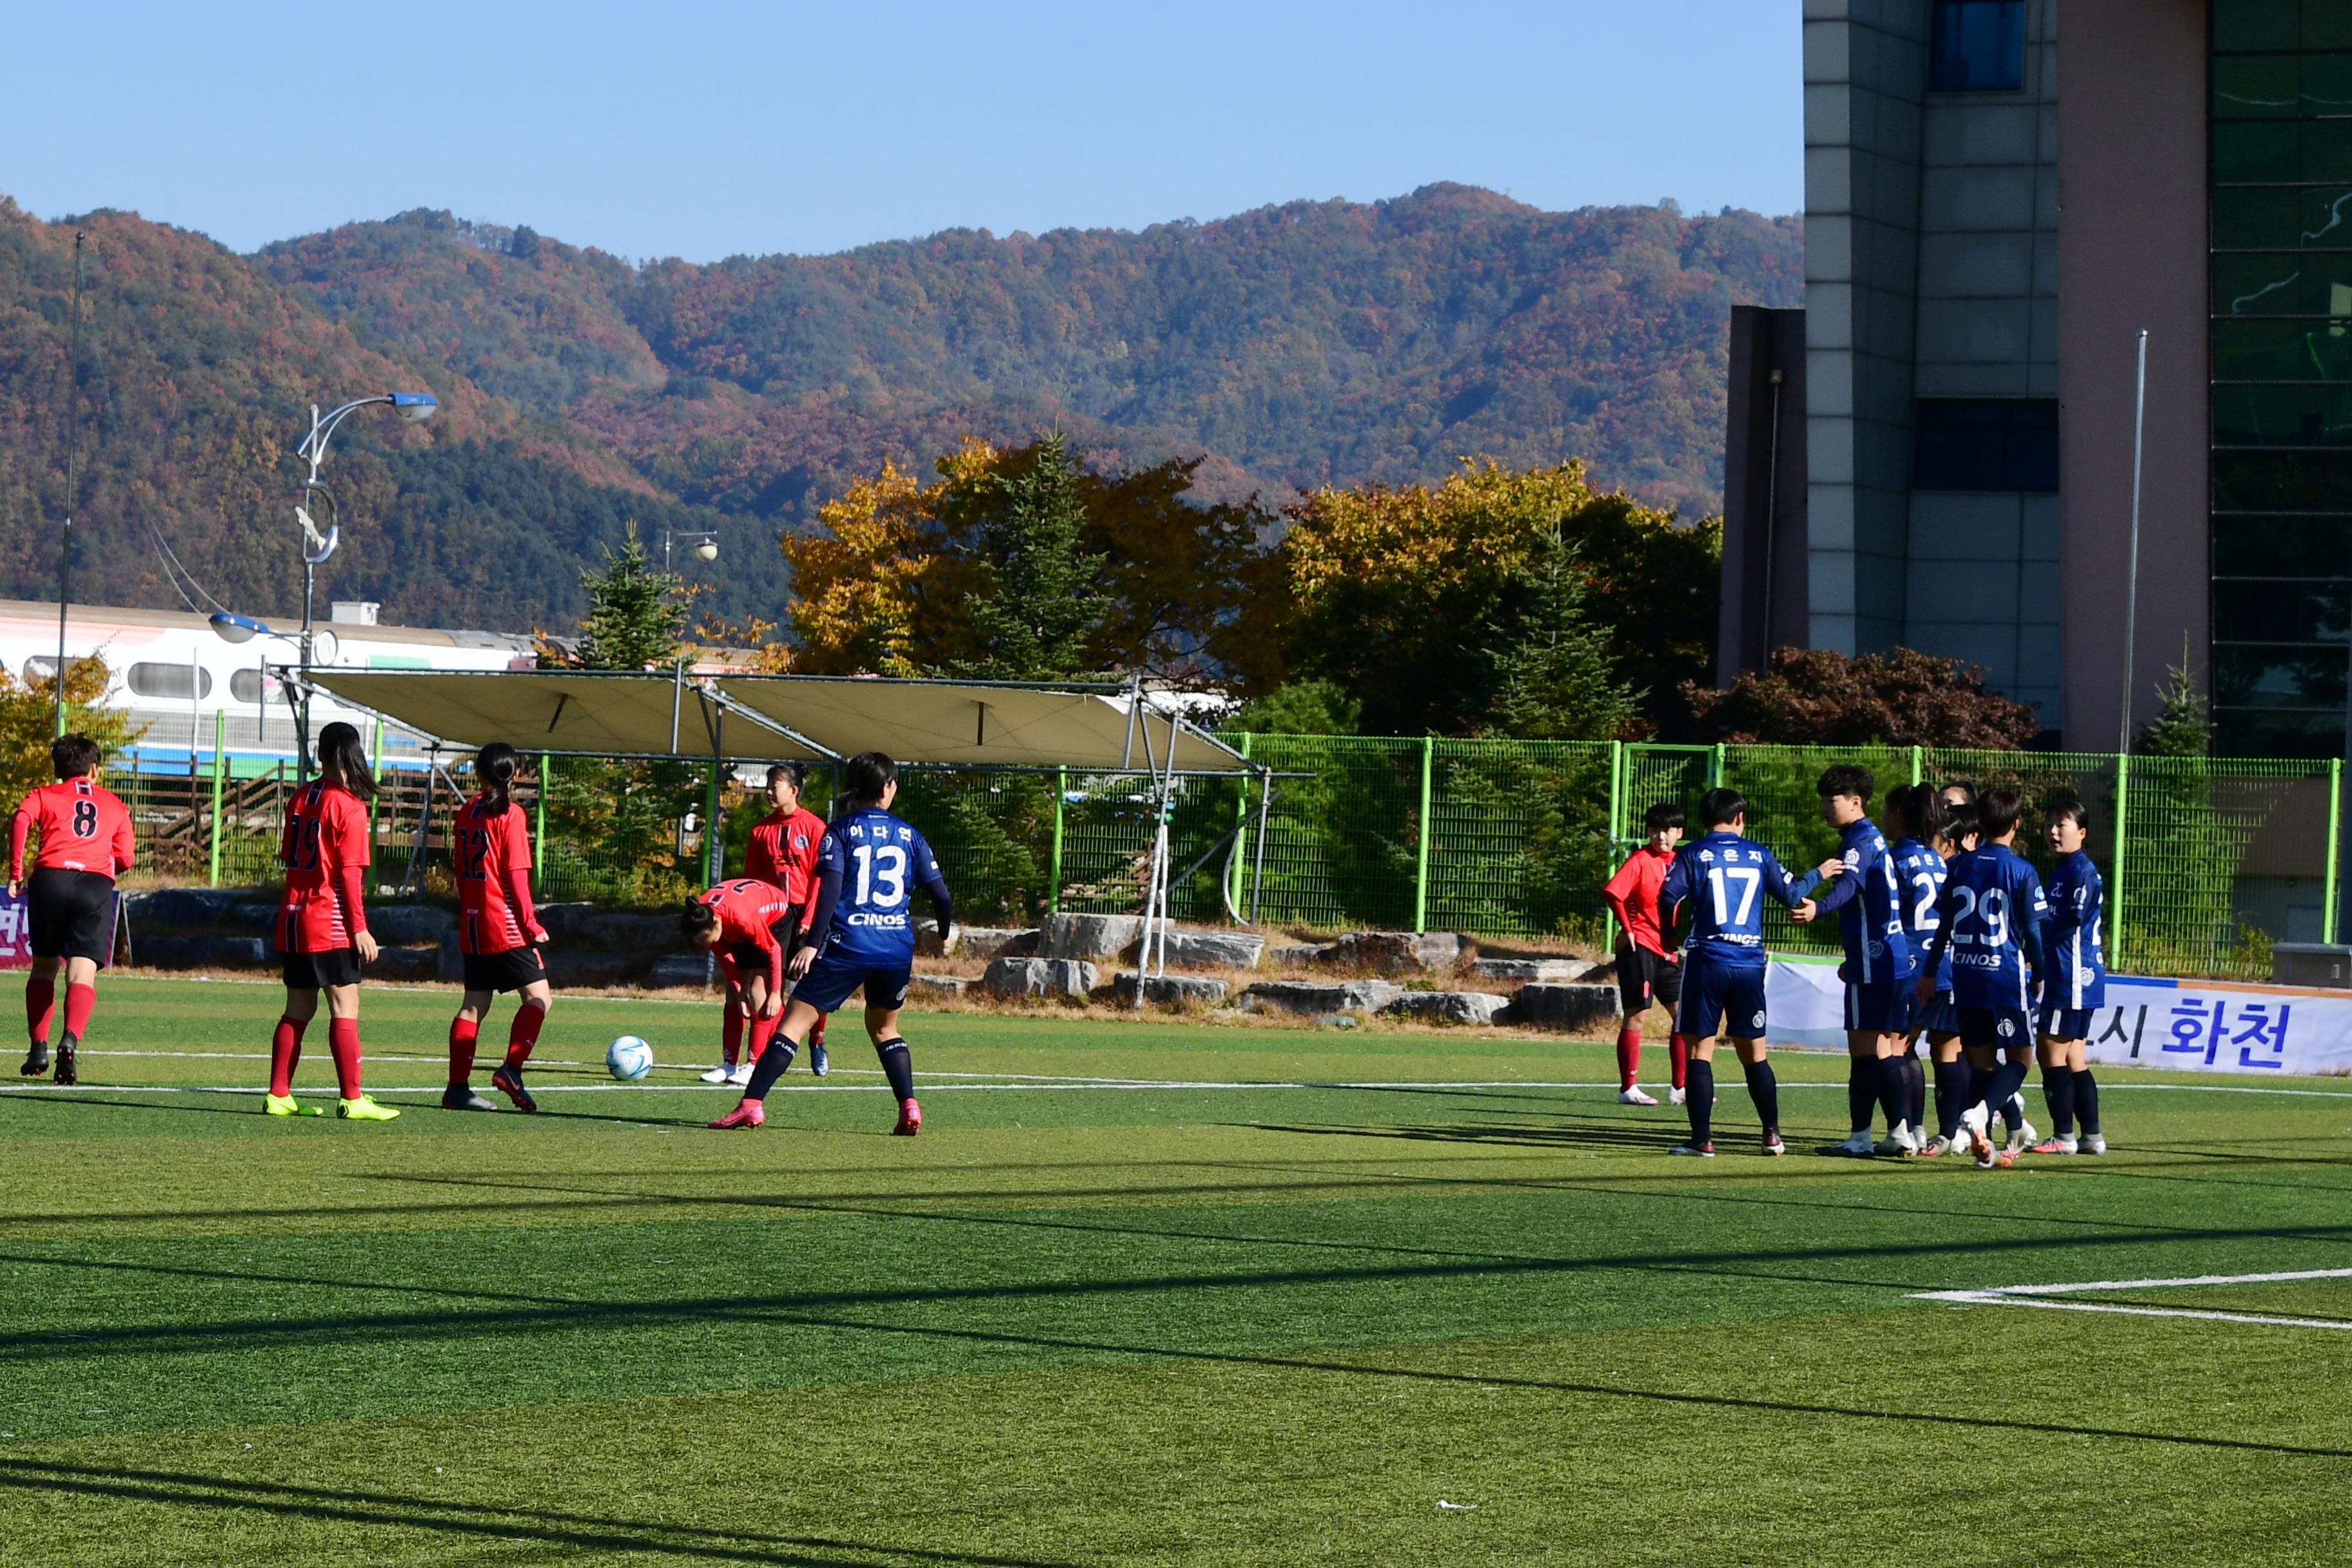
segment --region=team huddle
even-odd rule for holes
[[[710,952],[725,984],[721,1064],[702,1079],[744,1087],[742,1100],[711,1127],[756,1128],[764,1121],[763,1098],[808,1041],[815,1071],[825,1074],[823,1020],[862,990],[867,1027],[898,1110],[894,1133],[912,1136],[921,1126],[908,1046],[898,1029],[916,950],[910,894],[919,887],[934,903],[942,943],[951,941],[952,903],[937,859],[919,833],[889,812],[898,786],[896,763],[880,752],[848,759],[837,816],[830,825],[799,805],[804,772],[797,763],[771,769],[767,792],[773,812],[752,830],[744,878],[722,881],[687,903],[679,925],[688,943]],[[324,995],[341,1120],[391,1121],[401,1113],[369,1098],[362,1087],[359,1015],[362,970],[380,952],[367,923],[362,873],[372,861],[369,804],[378,790],[355,727],[337,721],[320,732],[317,778],[300,787],[289,808],[279,851],[286,876],[273,926],[287,999],[273,1035],[265,1111],[273,1116],[321,1115],[292,1092],[304,1037]],[[33,961],[25,995],[31,1046],[21,1072],[67,1086],[78,1081],[78,1050],[94,1008],[96,971],[113,952],[116,880],[133,862],[131,814],[95,777],[100,751],[87,736],[67,735],[50,748],[58,782],[30,792],[14,816],[9,891],[26,895]],[[554,998],[541,951],[549,939],[531,900],[531,837],[509,791],[522,757],[503,742],[484,746],[473,764],[479,789],[455,815],[451,842],[464,994],[449,1029],[445,1110],[496,1110],[471,1085],[480,1027],[501,993],[519,994],[504,1058],[489,1080],[521,1112],[538,1108],[523,1075]],[[68,979],[64,1025],[53,1064],[49,1049],[59,968]],[[27,841],[38,835],[29,885],[25,866]]]
[[[1618,1042],[1622,1102],[1656,1104],[1638,1085],[1641,1016],[1655,1003],[1672,1010],[1673,1100],[1687,1107],[1691,1136],[1674,1154],[1713,1156],[1714,1048],[1728,1039],[1762,1124],[1762,1152],[1781,1155],[1777,1083],[1768,1057],[1763,900],[1769,896],[1803,924],[1834,910],[1840,922],[1851,1134],[1829,1152],[1851,1155],[1972,1153],[1979,1168],[2011,1165],[2020,1153],[2105,1153],[2095,1081],[2084,1057],[2091,1013],[2105,1005],[2101,879],[2084,848],[2090,819],[2081,801],[2055,800],[2042,813],[2054,867],[2048,886],[2015,847],[2023,805],[2013,790],[1918,784],[1887,792],[1884,831],[1867,814],[1876,783],[1868,769],[1845,763],[1827,769],[1817,784],[1824,820],[1841,831],[1840,853],[1798,877],[1747,836],[1747,801],[1734,790],[1714,789],[1701,800],[1702,837],[1679,848],[1685,813],[1670,804],[1650,809],[1646,840],[1604,889],[1625,934],[1617,958],[1625,1023]],[[2044,1142],[2027,1120],[2019,1090],[2037,1059],[2054,1132]],[[1927,1133],[1927,1071],[1916,1053],[1923,1039],[1934,1064],[1935,1134]],[[1666,939],[1684,910],[1688,928],[1677,948]],[[1996,1149],[1989,1129],[1998,1114],[2007,1135]],[[1873,1136],[1879,1110],[1888,1133]]]

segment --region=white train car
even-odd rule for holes
[[[296,662],[299,623],[268,622],[274,633],[235,644],[222,637],[205,616],[77,604],[69,607],[65,637],[68,658],[100,656],[110,670],[106,703],[125,709],[144,731],[134,749],[142,768],[185,769],[193,754],[209,763],[217,742],[232,757],[291,757],[297,745],[292,712],[274,669]],[[373,605],[344,603],[316,625],[314,664],[348,668],[408,668],[473,671],[533,668],[532,639],[519,635],[377,625]],[[58,644],[58,606],[53,603],[0,601],[0,660],[15,679],[47,679],[56,665]],[[351,720],[373,739],[373,718],[345,709],[321,691],[311,703],[312,731],[337,719]],[[419,752],[416,738],[387,725],[381,760],[394,765]]]

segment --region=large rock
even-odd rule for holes
[[[990,994],[1003,998],[1032,997],[1085,997],[1099,984],[1097,965],[1080,961],[1041,958],[1001,958],[990,963],[981,984]]]
[[[1116,957],[1139,941],[1142,924],[1140,916],[1058,913],[1046,916],[1043,924],[1037,952],[1042,959],[1090,961]]]
[[[1166,963],[1182,968],[1257,968],[1266,945],[1265,936],[1254,932],[1174,929],[1167,934]]]
[[[1477,992],[1444,991],[1409,991],[1381,1009],[1384,1014],[1406,1017],[1427,1023],[1482,1025],[1492,1024],[1511,1006],[1511,999],[1500,994]]]
[[[233,909],[253,897],[249,889],[169,888],[131,897],[127,901],[135,922],[164,929],[199,929],[229,922]]]
[[[133,958],[140,967],[177,970],[215,968],[247,969],[277,965],[278,957],[268,940],[260,937],[156,935],[142,938],[134,933]]]
[[[1027,957],[1037,955],[1041,932],[1039,928],[980,928],[965,926],[960,928],[957,956],[967,958]]]
[[[1272,945],[1265,950],[1264,960],[1268,965],[1281,967],[1305,967],[1320,962],[1328,948],[1328,944],[1318,943]]]
[[[562,941],[570,937],[577,925],[595,913],[595,907],[590,903],[582,901],[536,905],[535,911],[542,927],[548,931],[551,940]]]
[[[1513,1021],[1549,1030],[1581,1032],[1609,1025],[1620,1016],[1620,997],[1615,985],[1576,984],[1530,984],[1519,989],[1510,1016]]]
[[[967,977],[920,973],[910,975],[909,996],[932,1000],[942,1000],[964,997],[978,982]]]
[[[1571,958],[1480,958],[1472,963],[1471,971],[1479,979],[1506,984],[1574,984],[1594,979],[1611,970],[1610,963]]]
[[[1208,977],[1171,974],[1153,976],[1143,982],[1143,1000],[1150,1004],[1216,1005],[1225,1001],[1230,989],[1224,982]],[[1132,971],[1117,973],[1112,983],[1114,996],[1121,1005],[1135,1005],[1139,975]]]
[[[542,951],[542,958],[551,984],[558,990],[580,986],[607,986],[624,984],[634,972],[646,968],[644,953],[604,951],[569,950],[551,946]]]
[[[704,988],[715,981],[715,966],[709,953],[668,953],[656,958],[647,970],[643,984],[650,989]]]
[[[1366,980],[1342,983],[1323,983],[1291,981],[1257,983],[1244,990],[1237,1005],[1250,1011],[1277,1011],[1312,1016],[1336,1013],[1379,1011],[1403,994],[1402,987],[1385,981]]]
[[[574,921],[560,940],[584,948],[641,952],[667,952],[680,951],[685,945],[677,912],[647,913],[596,912]]]
[[[392,945],[437,943],[457,927],[457,918],[452,910],[430,904],[394,903],[368,904],[367,914],[369,928],[379,942]]]
[[[367,977],[372,980],[419,983],[433,981],[437,978],[439,954],[436,947],[390,947],[380,948],[377,959],[367,966]]]
[[[1329,966],[1369,970],[1386,974],[1434,972],[1454,969],[1472,950],[1472,945],[1458,934],[1360,931],[1343,935],[1325,952],[1320,962]]]

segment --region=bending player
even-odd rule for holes
[[[719,883],[686,905],[681,928],[688,942],[712,952],[725,984],[728,1027],[747,1024],[750,1037],[747,1062],[756,1062],[778,1026],[784,1006],[786,951],[792,942],[795,913],[782,888],[763,880],[748,877]]]
[[[792,956],[794,993],[780,1031],[760,1054],[744,1097],[736,1108],[709,1125],[715,1128],[757,1127],[763,1122],[763,1097],[790,1065],[796,1047],[822,1014],[836,1009],[862,987],[866,1003],[866,1024],[899,1109],[894,1135],[915,1135],[923,1119],[914,1093],[910,1049],[897,1029],[916,953],[910,893],[919,884],[935,905],[943,947],[954,945],[950,896],[935,858],[920,833],[888,811],[898,793],[898,766],[884,753],[868,752],[849,759],[844,772],[845,811],[825,831],[817,864],[819,882],[809,942]]]
[[[2038,875],[2012,848],[2022,805],[2014,791],[1996,788],[1979,799],[1980,848],[1951,862],[1938,905],[1938,927],[1927,939],[1931,962],[1948,948],[1953,958],[1954,1001],[1971,1077],[1960,1119],[1979,1168],[2009,1165],[2020,1151],[2012,1145],[1996,1156],[1988,1134],[1991,1106],[2002,1105],[2021,1086],[2033,1058],[2032,973],[2042,963],[2040,931],[2049,913]],[[1935,983],[1932,962],[1917,982],[1919,999],[1926,1002]]]
[[[1824,820],[1842,831],[1840,855],[1821,870],[1837,879],[1816,905],[1821,912],[1839,910],[1844,988],[1844,1018],[1849,1051],[1850,1136],[1829,1152],[1866,1157],[1879,1151],[1872,1135],[1873,1106],[1883,1103],[1890,1128],[1886,1153],[1916,1154],[1920,1143],[1906,1119],[1909,1090],[1897,1057],[1898,1045],[1907,1040],[1910,985],[1917,966],[1905,933],[1893,857],[1884,836],[1866,813],[1875,783],[1871,770],[1853,764],[1836,764],[1822,773],[1817,785]]]
[[[293,1099],[291,1087],[303,1034],[325,990],[330,1012],[330,1045],[338,1080],[337,1116],[347,1120],[390,1121],[401,1112],[376,1103],[362,1092],[358,1008],[362,965],[377,957],[378,944],[366,927],[361,872],[372,862],[367,806],[378,790],[355,727],[339,721],[323,728],[318,742],[320,777],[299,790],[289,812],[279,857],[288,869],[276,930],[288,999],[272,1040],[270,1086],[264,1110],[272,1116],[319,1114]]]
[[[802,941],[813,911],[814,867],[825,826],[824,820],[802,807],[806,765],[795,761],[773,764],[767,774],[766,790],[773,810],[751,828],[747,849],[745,875],[782,888],[795,909],[792,942]],[[730,993],[723,1027],[722,1065],[700,1075],[705,1083],[748,1084],[752,1056],[741,1049],[745,1018]],[[824,1077],[830,1071],[822,1017],[810,1037],[811,1068],[816,1076]]]
[[[464,996],[449,1030],[449,1072],[442,1105],[451,1110],[494,1110],[495,1103],[471,1090],[470,1080],[479,1028],[499,993],[516,991],[521,994],[503,1062],[490,1080],[521,1112],[537,1108],[521,1076],[551,1004],[551,989],[540,949],[549,937],[537,920],[530,887],[532,860],[524,815],[510,800],[510,785],[521,763],[518,751],[505,742],[484,746],[473,764],[479,792],[459,810],[455,820],[456,878],[460,898],[459,945],[464,965]]]
[[[16,809],[12,826],[8,894],[26,896],[33,961],[25,993],[31,1047],[20,1072],[37,1078],[50,1069],[48,1042],[60,964],[67,981],[64,1028],[58,1047],[53,1083],[68,1087],[78,1082],[77,1053],[93,1011],[98,967],[110,957],[116,932],[116,877],[132,864],[135,839],[124,803],[95,781],[101,751],[88,736],[77,733],[58,737],[49,748],[58,781],[30,791]],[[28,887],[26,881],[25,855],[28,834],[37,829],[40,837]]]
[[[1810,921],[1814,908],[1803,896],[1818,882],[1818,872],[1793,879],[1769,848],[1744,839],[1746,802],[1737,791],[1717,788],[1700,802],[1705,836],[1680,851],[1660,889],[1661,906],[1684,904],[1694,911],[1683,948],[1686,967],[1676,1025],[1692,1045],[1685,1102],[1691,1128],[1690,1141],[1671,1150],[1674,1154],[1714,1157],[1711,1130],[1714,1081],[1712,1060],[1718,1033],[1730,1037],[1762,1124],[1761,1153],[1777,1157],[1786,1151],[1777,1125],[1777,1080],[1767,1058],[1766,973],[1761,892]]]
[[[1682,969],[1676,953],[1667,951],[1662,933],[1673,921],[1660,907],[1657,894],[1674,858],[1686,819],[1681,807],[1667,802],[1652,805],[1644,818],[1647,843],[1630,856],[1604,887],[1603,894],[1622,931],[1615,960],[1623,1017],[1616,1049],[1621,1079],[1620,1103],[1650,1106],[1657,1102],[1638,1087],[1643,1020],[1654,1002],[1666,1008],[1670,1034],[1671,1103],[1685,1101],[1688,1046],[1675,1019],[1681,994]]]
[[[2081,801],[2067,799],[2048,807],[2045,828],[2056,859],[2046,891],[2052,915],[2043,934],[2045,953],[2038,1053],[2045,1098],[2053,1121],[2053,1138],[2032,1147],[2035,1153],[2107,1152],[2100,1127],[2096,1085],[2085,1056],[2091,1013],[2103,1006],[2105,973],[2100,937],[2104,882],[2085,849],[2088,812]],[[2083,1127],[2079,1142],[2074,1127],[2078,1115]]]

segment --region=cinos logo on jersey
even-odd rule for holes
[[[845,916],[846,923],[853,926],[881,929],[904,929],[908,923],[908,917],[905,912],[877,913],[853,911]]]

